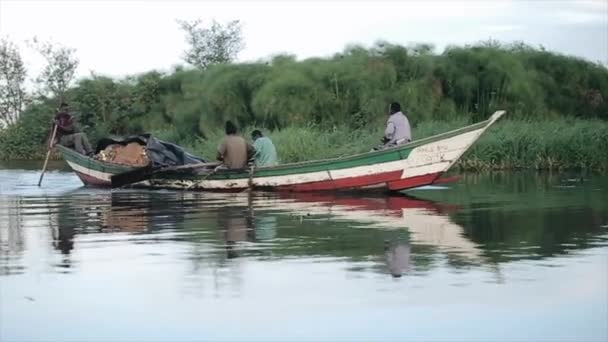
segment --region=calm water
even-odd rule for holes
[[[533,173],[470,175],[457,184],[408,192],[410,196],[375,197],[323,195],[225,194],[134,190],[104,191],[83,188],[76,177],[62,169],[49,172],[41,189],[36,186],[39,173],[25,165],[0,168],[0,341],[39,340],[69,341],[152,340],[395,340],[606,341],[608,337],[608,177],[599,175],[538,175]]]

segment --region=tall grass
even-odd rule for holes
[[[608,170],[608,122],[597,120],[564,119],[542,122],[503,119],[490,128],[463,158],[456,164],[457,169],[466,170],[515,169],[521,168],[544,169],[581,169]],[[382,127],[367,128],[354,130],[343,127],[335,127],[328,130],[313,126],[301,127],[292,126],[284,129],[265,132],[273,141],[279,154],[280,162],[287,163],[338,157],[369,151],[373,146],[377,145],[382,134]],[[419,139],[464,126],[469,123],[464,118],[450,121],[425,121],[413,128],[414,139]],[[199,140],[185,144],[187,149],[196,154],[215,160],[216,149],[224,134],[219,129],[209,133],[208,140]],[[253,128],[249,127],[242,130],[246,139]]]
[[[462,170],[503,170],[524,168],[557,170],[568,169],[608,170],[608,122],[600,120],[587,120],[563,118],[543,122],[502,119],[489,129],[457,163],[456,167]],[[277,149],[281,163],[287,163],[340,157],[368,151],[379,143],[383,129],[382,125],[353,129],[346,126],[336,126],[329,129],[314,125],[292,126],[271,131],[263,129],[264,133],[272,139]],[[177,143],[183,146],[192,153],[211,159],[215,159],[217,147],[225,134],[219,129],[209,130],[206,139],[179,136],[179,132],[174,128],[151,132],[161,139]],[[22,140],[0,133],[0,144],[15,147],[0,149],[0,159],[41,159],[46,151]],[[418,123],[413,129],[414,139],[419,139],[464,126],[470,123],[467,119],[461,118],[448,121],[437,121],[431,120]],[[240,131],[248,140],[250,133],[255,127],[246,127]],[[37,140],[44,142],[47,137],[43,134],[38,134]],[[22,136],[33,136],[29,133]]]
[[[506,120],[491,128],[458,163],[459,168],[470,170],[532,168],[537,169],[585,169],[608,170],[608,122],[596,120],[559,119],[540,122],[528,121],[514,121]]]
[[[540,120],[543,124],[523,121],[502,126],[482,141],[460,165],[467,168],[498,167],[597,167],[604,164],[595,150],[604,136],[605,124],[598,121],[566,121],[572,118],[595,120],[608,118],[608,69],[601,65],[520,44],[501,45],[490,41],[471,46],[451,47],[438,54],[426,44],[407,47],[381,42],[369,48],[352,46],[330,57],[299,60],[286,56],[278,56],[268,61],[214,65],[204,70],[180,68],[168,73],[150,72],[119,79],[93,75],[80,81],[64,95],[92,141],[110,135],[122,136],[152,131],[169,141],[192,147],[196,151],[212,157],[225,120],[231,120],[243,127],[258,125],[270,129],[285,162],[340,156],[369,150],[380,138],[388,103],[399,100],[416,126],[414,134],[415,139],[484,119],[495,110],[507,110],[510,120]],[[0,159],[32,159],[44,154],[50,124],[58,99],[37,97],[23,112],[18,123],[0,132]]]

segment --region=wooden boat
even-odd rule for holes
[[[258,168],[254,170],[222,170],[197,174],[192,172],[170,171],[158,173],[151,179],[140,182],[134,185],[155,188],[182,189],[208,191],[240,191],[248,189],[295,192],[314,191],[333,191],[381,188],[397,191],[436,183],[489,127],[506,112],[498,110],[487,120],[458,129],[383,150],[364,153],[346,157]],[[80,154],[62,146],[58,146],[65,160],[85,185],[110,187],[112,183],[111,176],[133,170],[131,167],[104,162]]]

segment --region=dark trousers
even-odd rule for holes
[[[66,147],[72,148],[82,155],[87,155],[93,152],[92,148],[85,134],[83,133],[75,133],[71,134],[62,136],[59,142],[62,145]]]

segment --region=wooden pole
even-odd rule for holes
[[[45,160],[42,170],[42,172],[39,180],[38,185],[40,188],[43,179],[44,173],[45,173],[53,146],[58,126],[55,123],[53,130],[51,138]]]
[[[252,163],[250,167],[249,174],[248,186],[251,191],[253,188],[253,179],[255,167],[255,163],[256,162]]]

